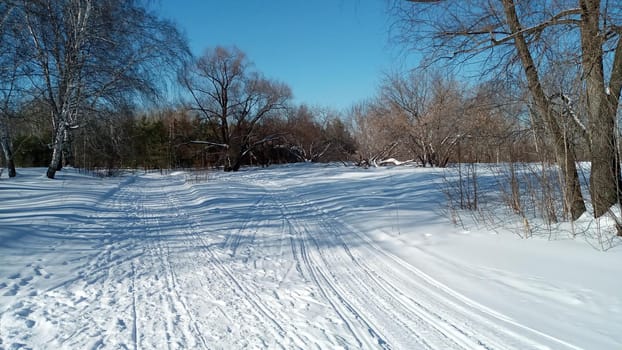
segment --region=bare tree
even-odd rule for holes
[[[0,70],[9,70],[9,72],[0,72],[2,76],[1,89],[0,124],[0,143],[3,153],[9,177],[15,177],[16,173],[13,153],[12,140],[10,128],[10,120],[14,113],[13,101],[16,88],[16,72],[17,68],[15,62],[9,62]],[[8,76],[4,76],[4,73],[9,73]],[[3,78],[7,78],[5,81]]]
[[[236,48],[217,47],[206,51],[204,55],[186,67],[181,77],[183,84],[189,91],[193,99],[191,109],[199,112],[215,129],[214,134],[219,136],[219,140],[200,140],[199,143],[208,143],[223,149],[225,167],[225,171],[238,171],[243,160],[252,149],[270,138],[258,140],[253,139],[255,129],[258,123],[265,117],[285,107],[291,96],[291,89],[286,85],[263,77],[260,73],[251,70],[251,65],[243,52]]]
[[[411,154],[408,145],[408,141],[410,126],[409,122],[405,114],[395,110],[391,110],[387,105],[381,102],[381,99],[370,101],[356,105],[350,110],[349,115],[353,125],[353,133],[357,144],[356,146],[359,166],[377,166],[389,158],[401,158],[406,161]]]
[[[16,9],[17,5],[11,1],[7,1],[0,4],[0,142],[8,172],[9,177],[16,177],[16,172],[13,154],[11,133],[9,124],[12,116],[14,117],[15,105],[18,101],[18,94],[23,81],[22,76],[23,60],[21,44],[16,39],[15,35],[16,29]]]
[[[616,121],[622,87],[622,47],[620,26],[622,22],[620,15],[622,4],[616,1],[602,3],[596,0],[579,0],[579,11],[574,10],[578,17],[581,39],[582,67],[587,103],[588,133],[591,149],[591,170],[590,183],[592,200],[594,208],[594,215],[598,217],[608,212],[612,205],[620,202],[622,183],[620,171],[620,162],[617,156],[616,129]],[[605,65],[611,69],[605,74]],[[609,82],[605,79],[609,75]]]
[[[528,43],[528,38],[523,31],[523,27],[517,14],[515,4],[511,1],[504,0],[503,5],[508,26],[514,37],[513,41],[527,79],[529,89],[535,105],[535,116],[543,119],[547,130],[554,145],[555,156],[562,172],[562,176],[565,186],[565,202],[573,220],[577,219],[585,210],[585,204],[581,193],[580,184],[576,167],[576,161],[573,146],[566,141],[559,119],[554,112],[551,102],[546,93],[537,70],[533,55]]]
[[[508,87],[506,82],[495,80],[483,82],[475,86],[472,93],[467,97],[465,105],[466,109],[462,119],[461,128],[468,132],[467,137],[461,141],[460,161],[475,162],[507,162],[516,159],[520,161],[532,161],[535,152],[532,146],[533,133],[524,117],[526,108],[522,94],[513,87]]]
[[[21,39],[29,48],[32,71],[30,76],[34,87],[32,93],[36,96],[42,96],[51,108],[54,133],[52,144],[52,160],[48,168],[47,177],[53,178],[62,165],[73,163],[72,130],[81,126],[87,112],[102,110],[106,111],[133,102],[140,96],[152,96],[157,95],[161,81],[165,81],[165,72],[187,53],[185,42],[173,25],[154,16],[138,2],[129,0],[114,0],[103,2],[92,0],[21,0],[18,7],[24,26]]]
[[[407,125],[408,143],[412,150],[415,157],[420,161],[423,166],[446,166],[460,141],[469,135],[468,124],[464,122],[467,107],[465,105],[465,92],[455,79],[443,77],[439,74],[427,74],[415,71],[409,74],[395,74],[388,76],[381,88],[381,102],[396,113],[404,114]]]
[[[291,146],[293,152],[300,161],[307,162],[315,162],[322,158],[331,146],[330,141],[323,137],[323,133],[322,126],[316,118],[316,114],[312,109],[305,105],[298,106],[300,107],[290,109],[285,130],[287,133],[288,142]]]
[[[349,130],[343,122],[339,113],[328,108],[316,107],[311,108],[305,105],[302,105],[288,110],[287,120],[283,128],[283,134],[291,152],[299,161],[308,162],[333,161],[343,161],[349,159],[351,155],[355,150],[355,143]]]
[[[320,159],[323,161],[340,161],[345,164],[345,162],[352,159],[352,156],[357,152],[356,142],[352,134],[352,130],[344,121],[342,115],[329,113],[324,117],[323,132],[323,137],[330,146]]]
[[[556,113],[550,97],[555,92],[547,91],[542,78],[543,71],[556,64],[556,56],[547,55],[552,41],[562,42],[580,58],[581,82],[585,90],[587,133],[589,139],[591,167],[590,186],[595,217],[608,213],[610,206],[619,202],[620,195],[620,172],[616,149],[615,123],[622,82],[622,48],[619,28],[622,23],[622,6],[619,2],[592,0],[562,1],[520,1],[508,0],[486,1],[481,0],[461,1],[393,1],[393,9],[397,19],[395,28],[396,38],[402,42],[428,50],[434,60],[445,58],[459,62],[474,59],[506,72],[511,70],[514,63],[518,63],[527,82],[534,108],[534,116],[541,119],[554,146],[555,156],[564,178],[566,203],[573,219],[578,218],[585,210],[576,169],[573,145],[565,140],[560,113]],[[410,2],[428,2],[419,4]]]

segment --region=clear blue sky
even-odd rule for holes
[[[217,46],[236,46],[246,53],[257,69],[268,77],[285,82],[292,88],[295,102],[344,109],[349,107],[354,103],[373,96],[383,71],[388,71],[397,59],[397,50],[388,43],[389,18],[386,13],[386,0],[381,0],[161,0],[155,4],[163,16],[174,20],[188,36],[193,53],[200,56],[206,48]]]

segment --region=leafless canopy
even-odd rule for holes
[[[591,162],[591,192],[595,216],[600,216],[608,212],[611,205],[619,203],[622,185],[617,148],[616,119],[622,87],[622,4],[618,1],[582,0],[474,0],[414,1],[392,0],[391,7],[395,20],[392,30],[395,40],[410,48],[426,52],[427,64],[441,60],[457,63],[474,60],[482,67],[494,67],[499,73],[519,72],[526,83],[535,117],[541,120],[551,138],[558,164],[564,175],[566,204],[575,219],[585,210],[574,162],[574,146],[566,137],[565,123],[555,109],[550,97],[560,91],[547,91],[545,76],[559,65],[573,66],[578,74],[577,89],[582,100]]]
[[[188,90],[192,98],[190,108],[196,111],[213,127],[214,135],[218,140],[206,140],[212,143],[223,145],[226,150],[224,158],[225,164],[225,170],[238,170],[244,157],[248,154],[257,143],[252,140],[255,129],[261,120],[275,111],[284,108],[291,96],[291,89],[283,83],[267,79],[258,72],[253,70],[251,64],[244,53],[236,48],[217,47],[208,50],[194,62],[185,67],[181,75],[181,81]]]

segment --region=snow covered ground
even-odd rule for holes
[[[482,228],[463,229],[453,226],[443,215],[442,170],[405,167],[373,169],[303,164],[263,169],[250,169],[235,173],[210,173],[207,181],[195,182],[189,173],[138,173],[102,179],[79,174],[70,168],[59,173],[56,180],[44,179],[44,169],[19,169],[19,178],[0,181],[0,349],[156,349],[286,348],[505,349],[622,349],[622,248],[619,244],[605,252],[598,252],[582,239],[521,239],[512,232],[491,232]]]

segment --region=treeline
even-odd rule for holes
[[[72,147],[74,157],[72,166],[88,169],[103,169],[111,171],[126,168],[161,169],[176,168],[202,168],[223,167],[227,154],[227,149],[219,144],[205,140],[215,140],[214,130],[219,127],[196,113],[180,108],[140,113],[129,110],[107,118],[95,118],[73,132]],[[242,158],[241,165],[264,165],[295,162],[321,162],[350,161],[356,150],[356,143],[347,126],[338,113],[318,108],[311,108],[303,105],[283,110],[281,114],[264,119],[248,139],[255,146]],[[13,142],[14,161],[17,167],[45,167],[52,159],[49,144],[53,131],[46,122],[49,113],[39,110],[23,110],[19,117],[11,120],[10,129],[14,131]]]
[[[523,92],[496,79],[474,85],[469,85],[441,72],[412,71],[408,73],[395,73],[387,75],[380,85],[376,97],[353,108],[349,117],[353,120],[354,133],[358,146],[357,152],[359,164],[378,165],[389,159],[395,159],[401,162],[407,161],[423,166],[444,167],[451,163],[464,162],[489,162],[532,161],[540,158],[543,150],[537,150],[534,141],[534,126],[529,118],[528,103],[523,97]]]
[[[182,85],[190,84],[189,66],[212,59],[211,71],[203,74],[214,81],[193,82],[196,91],[179,104],[144,110],[140,105],[123,105],[111,110],[81,110],[79,123],[66,130],[71,135],[62,151],[61,166],[72,166],[89,169],[158,168],[222,167],[228,170],[235,170],[244,165],[265,165],[295,162],[348,162],[364,166],[376,166],[398,162],[409,162],[417,165],[442,167],[458,162],[553,161],[551,146],[541,134],[541,127],[533,122],[529,103],[524,91],[495,80],[469,85],[439,71],[431,73],[416,71],[404,74],[387,74],[380,84],[376,95],[346,111],[292,104],[289,89],[285,84],[270,82],[254,70],[245,71],[230,64],[237,61],[246,70],[251,69],[243,52],[238,49],[216,47],[197,60],[187,62],[180,79]],[[5,119],[5,128],[10,131],[13,163],[18,167],[49,166],[53,160],[55,129],[49,117],[55,114],[48,100],[37,98],[14,106],[10,118]],[[216,80],[222,76],[235,77],[223,85]],[[584,145],[576,149],[585,154],[588,146]],[[218,96],[228,95],[228,101],[217,100]],[[279,84],[280,89],[270,89],[270,84]]]
[[[391,159],[423,166],[443,167],[455,162],[500,162],[541,160],[543,155],[550,158],[546,145],[538,149],[529,115],[528,104],[512,93],[516,92],[495,81],[470,86],[440,74],[409,73],[387,75],[379,87],[377,96],[354,106],[348,111],[337,111],[326,108],[292,104],[289,98],[254,120],[246,120],[256,112],[237,108],[251,104],[248,95],[235,98],[237,91],[219,91],[215,96],[227,94],[232,101],[217,108],[209,95],[203,100],[189,100],[175,106],[140,111],[136,105],[105,113],[95,112],[82,114],[82,124],[71,130],[70,148],[72,155],[71,162],[64,157],[61,164],[89,169],[156,168],[238,168],[245,165],[265,165],[295,162],[347,162],[364,166],[391,164]],[[37,100],[22,104],[7,124],[11,131],[14,163],[19,167],[47,166],[52,162],[54,130],[48,119],[52,113],[46,101]],[[224,118],[218,112],[224,109],[230,114]],[[216,48],[222,52],[234,49]],[[260,99],[250,93],[254,101]]]

